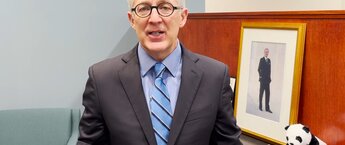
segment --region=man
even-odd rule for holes
[[[271,112],[269,104],[270,98],[270,91],[271,73],[271,61],[268,57],[269,53],[269,49],[265,47],[264,52],[264,57],[261,58],[259,64],[258,70],[259,74],[260,87],[259,98],[259,108],[261,112],[262,110],[262,104],[263,94],[265,91],[265,110],[270,113],[272,113],[272,110]]]
[[[228,69],[224,64],[209,58],[192,53],[181,45],[177,37],[179,29],[184,26],[187,20],[188,11],[184,6],[184,0],[129,0],[130,11],[128,13],[128,18],[139,39],[139,43],[128,53],[97,63],[89,68],[89,77],[83,97],[83,103],[85,110],[80,122],[80,136],[78,140],[78,145],[181,145],[241,145],[239,138],[241,132],[235,121],[230,100],[232,93],[229,83]]]

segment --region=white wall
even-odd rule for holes
[[[186,0],[186,6],[188,9],[190,13],[201,13],[205,12],[205,1],[203,0]]]
[[[117,48],[118,42],[125,34],[129,28],[126,12],[128,3],[124,0],[104,0],[100,1],[88,0],[1,0],[0,3],[0,103],[0,109],[23,108],[58,107],[81,107],[81,98],[87,77],[87,71],[89,66],[94,63],[108,57],[114,53],[120,53],[121,48]]]
[[[205,11],[208,12],[227,12],[260,11],[279,11],[300,10],[338,10],[345,9],[345,2],[342,0],[205,0]]]
[[[104,0],[100,1],[90,0],[0,0],[0,110],[18,108],[66,107],[81,107],[81,100],[87,78],[87,70],[90,65],[106,58],[118,55],[132,48],[137,42],[135,33],[129,26],[127,18],[127,12],[128,8],[126,0]],[[191,12],[204,12],[204,7],[205,3],[201,2],[195,5],[187,1],[187,7],[189,7]]]

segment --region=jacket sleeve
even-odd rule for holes
[[[262,72],[262,59],[260,59],[258,67],[259,78],[261,78],[262,74],[261,70]]]
[[[105,145],[109,144],[108,137],[108,132],[102,116],[102,112],[100,110],[100,105],[96,81],[92,67],[90,67],[89,72],[89,77],[86,84],[85,90],[83,94],[83,105],[85,109],[79,124],[79,136],[78,140],[77,145]]]
[[[233,108],[231,102],[231,97],[233,96],[233,92],[230,86],[230,78],[228,74],[228,70],[226,66],[224,73],[222,89],[221,88],[221,93],[220,102],[215,125],[212,135],[210,145],[242,145],[241,141],[239,139],[241,132],[240,128],[237,126],[236,121],[233,115]]]

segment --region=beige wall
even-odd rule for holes
[[[343,0],[205,0],[205,11],[208,12],[234,12],[257,11],[281,11],[302,10],[341,10],[345,9],[345,1]]]

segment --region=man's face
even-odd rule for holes
[[[270,50],[266,48],[264,51],[265,58],[266,57],[268,57],[269,51]]]
[[[128,18],[130,22],[133,29],[135,30],[139,40],[146,52],[157,59],[163,59],[173,51],[177,43],[177,39],[179,28],[182,28],[185,24],[187,19],[188,11],[186,8],[181,9],[176,9],[170,16],[166,17],[160,16],[155,8],[154,8],[149,16],[144,18],[139,17],[133,12],[128,12]],[[133,8],[139,4],[144,3],[154,6],[167,2],[172,4],[173,6],[180,7],[177,0],[134,0],[132,7]]]

